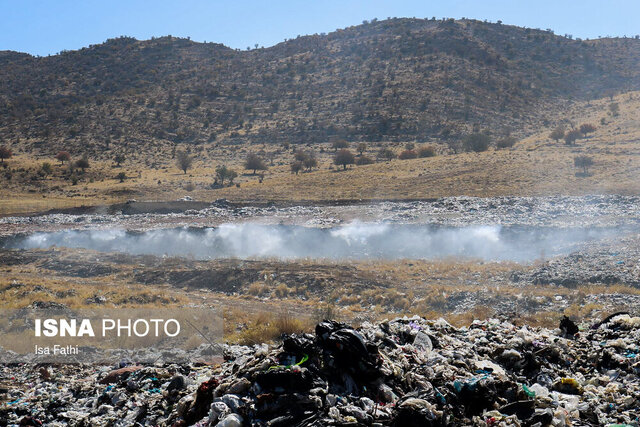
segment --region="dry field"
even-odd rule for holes
[[[318,318],[329,317],[358,322],[406,314],[418,314],[433,318],[442,316],[456,325],[468,325],[471,320],[500,314],[522,323],[555,326],[563,313],[581,318],[599,317],[621,308],[594,303],[590,295],[614,294],[638,296],[640,290],[619,285],[603,286],[585,285],[575,289],[553,286],[525,286],[510,282],[511,273],[534,267],[530,265],[449,260],[339,263],[334,262],[212,261],[135,257],[78,250],[57,249],[41,251],[0,252],[0,292],[2,308],[24,307],[39,302],[58,302],[74,308],[100,304],[108,307],[209,305],[224,307],[226,337],[231,341],[249,343],[277,338],[280,333],[308,329]],[[517,143],[513,148],[476,153],[447,154],[443,143],[433,142],[439,154],[431,158],[382,162],[341,171],[332,165],[333,150],[326,144],[312,146],[319,158],[319,167],[310,173],[290,174],[293,146],[286,150],[279,146],[207,146],[191,152],[196,158],[193,168],[185,174],[178,170],[169,152],[160,152],[151,157],[128,158],[121,167],[94,161],[76,185],[62,178],[63,168],[53,159],[20,155],[5,161],[13,176],[0,187],[0,214],[28,213],[75,206],[109,204],[129,200],[174,200],[188,195],[197,200],[211,201],[222,197],[236,202],[319,202],[380,199],[419,199],[458,195],[484,196],[611,193],[640,194],[640,93],[631,93],[576,106],[565,114],[571,124],[594,123],[598,130],[572,147],[552,141],[548,135],[556,123]],[[224,164],[240,172],[246,153],[262,151],[270,166],[262,182],[249,173],[236,178],[237,186],[211,190],[216,165]],[[595,160],[588,177],[579,175],[572,158],[585,153]],[[52,162],[53,171],[47,178],[31,179],[44,161]],[[620,114],[615,117],[608,110],[612,101],[620,105]],[[370,144],[365,154],[374,158],[380,144]],[[128,178],[122,184],[115,176],[124,171]],[[399,153],[405,144],[396,144],[391,147]]]
[[[252,343],[275,339],[283,332],[307,330],[322,318],[329,317],[356,323],[415,313],[430,318],[443,317],[455,325],[467,325],[475,319],[499,316],[530,325],[555,326],[564,313],[580,319],[598,318],[625,307],[604,305],[593,301],[592,295],[615,294],[639,297],[640,289],[620,285],[600,286],[586,284],[575,289],[556,286],[530,286],[513,283],[510,279],[512,273],[525,271],[536,266],[511,263],[485,263],[455,260],[379,262],[333,262],[311,261],[290,262],[225,260],[207,261],[100,253],[86,250],[52,249],[14,252],[0,250],[0,295],[2,308],[19,308],[41,304],[59,303],[71,308],[94,307],[147,307],[210,306],[224,309],[226,341]]]
[[[221,143],[190,148],[196,162],[186,175],[178,170],[168,151],[126,159],[121,168],[107,162],[93,162],[76,185],[62,178],[64,167],[53,159],[20,155],[6,161],[13,177],[4,181],[0,193],[0,214],[36,212],[56,208],[116,203],[130,199],[167,201],[189,196],[197,200],[209,201],[222,198],[238,202],[319,202],[383,199],[420,199],[460,195],[483,196],[572,194],[640,194],[640,93],[633,92],[588,103],[578,103],[557,122],[569,127],[592,122],[598,129],[572,146],[550,140],[549,134],[556,124],[518,142],[513,148],[475,153],[449,154],[445,145],[435,140],[432,144],[439,154],[431,158],[382,162],[364,166],[353,166],[344,172],[332,165],[333,151],[328,143],[311,146],[318,156],[319,168],[294,176],[289,169],[295,147],[257,145],[251,146],[226,146]],[[243,162],[248,152],[261,152],[268,166],[263,182],[243,169]],[[240,173],[235,186],[215,189],[210,188],[215,178],[215,167],[224,164]],[[587,154],[595,160],[588,176],[581,176],[573,164],[574,156]],[[45,160],[53,165],[53,173],[42,180],[32,178]],[[365,155],[374,158],[382,143],[369,144]],[[612,102],[619,104],[620,112],[615,118],[608,109]],[[404,144],[390,144],[396,154],[403,150]],[[121,184],[116,176],[123,171],[128,178]]]

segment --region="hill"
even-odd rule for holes
[[[391,19],[367,23],[327,34],[299,37],[268,48],[239,51],[214,43],[199,43],[170,36],[144,41],[123,37],[78,50],[42,58],[14,52],[0,52],[0,141],[12,147],[15,152],[51,154],[63,149],[99,158],[111,158],[115,152],[151,157],[180,143],[213,146],[240,143],[319,143],[338,138],[350,141],[452,141],[476,128],[500,134],[533,135],[541,126],[552,125],[573,101],[597,98],[640,88],[640,39],[575,40],[545,31],[467,20]]]

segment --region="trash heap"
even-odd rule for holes
[[[640,318],[618,313],[590,326],[578,326],[566,317],[555,330],[526,327],[499,320],[476,321],[468,327],[456,328],[442,319],[431,321],[417,317],[396,319],[375,324],[365,323],[357,329],[335,321],[324,321],[316,326],[315,333],[285,336],[279,346],[225,346],[223,364],[213,367],[191,366],[149,367],[129,366],[83,378],[83,373],[63,385],[43,391],[37,386],[21,395],[29,406],[3,405],[0,418],[23,425],[94,425],[243,426],[315,426],[338,425],[363,426],[442,426],[446,425],[511,426],[543,426],[640,425]],[[85,413],[64,424],[60,414]]]

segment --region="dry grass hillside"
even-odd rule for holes
[[[215,43],[198,43],[169,36],[145,41],[122,37],[78,50],[42,58],[14,52],[0,52],[0,144],[8,144],[16,153],[52,155],[62,149],[97,160],[109,159],[119,153],[143,163],[179,144],[218,149],[230,144],[261,143],[317,144],[334,139],[373,142],[427,141],[433,138],[451,142],[477,127],[499,134],[530,135],[546,123],[553,123],[572,100],[586,100],[640,88],[640,40],[633,38],[576,40],[547,31],[469,20],[400,19],[371,22],[326,34],[299,37],[268,48],[237,51]]]
[[[113,161],[90,161],[90,167],[83,173],[75,171],[76,185],[68,178],[67,164],[62,165],[50,156],[20,154],[6,161],[0,177],[0,213],[34,212],[61,207],[106,204],[125,201],[132,198],[139,200],[174,200],[188,195],[197,200],[209,201],[221,198],[239,202],[282,202],[390,199],[419,199],[458,195],[482,196],[609,193],[640,194],[640,152],[640,92],[631,92],[614,97],[573,104],[557,122],[564,122],[567,130],[585,123],[593,123],[597,129],[572,145],[550,139],[551,127],[541,128],[539,132],[518,142],[511,148],[453,154],[446,143],[436,140],[429,144],[435,147],[436,157],[403,160],[379,161],[369,165],[348,167],[346,171],[333,165],[334,150],[327,144],[311,144],[303,146],[316,152],[318,164],[311,172],[291,173],[290,165],[294,158],[295,145],[286,149],[280,145],[246,144],[215,147],[204,145],[191,151],[195,164],[186,174],[179,170],[169,151],[147,160],[126,159],[119,168]],[[241,174],[234,180],[235,185],[212,189],[216,167],[223,164]],[[260,153],[269,167],[262,180],[242,166],[249,152]],[[398,153],[405,149],[403,143],[382,142],[369,144],[363,155],[373,158],[383,145]],[[587,154],[594,162],[585,176],[574,164],[574,157]],[[43,162],[51,162],[51,173],[43,177],[38,174]],[[610,104],[618,104],[619,111],[615,117],[610,110]],[[127,178],[121,183],[117,176],[122,172]],[[356,144],[351,142],[350,149],[356,153]]]

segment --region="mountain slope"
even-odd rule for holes
[[[589,99],[640,88],[640,39],[573,40],[543,31],[475,21],[392,19],[352,27],[325,35],[304,36],[264,49],[237,51],[214,43],[199,43],[168,37],[142,41],[124,37],[76,51],[40,58],[13,52],[0,52],[0,138],[20,151],[50,153],[63,148],[100,157],[112,151],[133,151],[181,143],[199,144],[216,141],[319,142],[335,138],[371,141],[399,141],[455,138],[476,128],[505,133],[531,134],[543,123],[550,123],[574,99]]]

